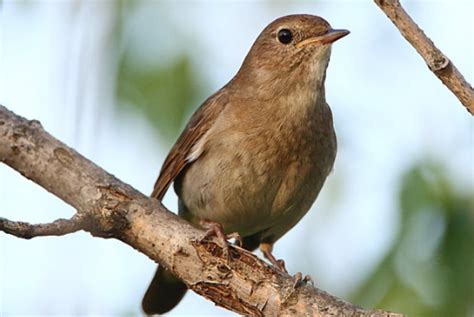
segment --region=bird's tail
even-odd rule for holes
[[[174,308],[180,301],[183,297],[187,289],[186,285],[178,279],[170,272],[160,265],[157,270],[146,292],[142,301],[142,308],[146,315],[163,314]]]

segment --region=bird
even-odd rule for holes
[[[178,199],[178,214],[193,224],[209,230],[208,235],[216,234],[219,238],[235,232],[241,239],[243,248],[252,251],[259,248],[265,257],[279,270],[285,271],[284,262],[276,259],[272,253],[273,244],[298,223],[315,201],[327,177],[333,169],[337,148],[332,114],[325,97],[325,81],[332,43],[348,34],[348,30],[332,28],[328,22],[321,17],[305,14],[281,16],[269,24],[256,39],[235,76],[224,86],[212,95],[196,110],[166,157],[153,190],[151,197],[161,200],[173,182]],[[159,266],[142,300],[142,308],[145,314],[149,315],[166,313],[175,307],[187,291],[187,286],[162,266]]]

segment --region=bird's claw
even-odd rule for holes
[[[314,287],[314,283],[313,280],[310,275],[305,275],[303,278],[301,272],[297,272],[293,277],[294,281],[293,287],[295,288],[301,286],[301,285],[311,283]]]
[[[237,232],[232,232],[234,233],[227,234],[226,237],[227,240],[234,239],[234,245],[236,245],[240,247],[242,247],[243,243],[242,239],[239,233]]]
[[[275,266],[281,271],[285,273],[289,273],[288,272],[286,268],[285,263],[283,259],[278,259]]]
[[[306,284],[312,284],[310,285],[314,286],[314,282],[311,276],[307,274],[308,275],[305,275],[302,281]]]
[[[259,247],[265,258],[269,260],[272,265],[280,271],[284,273],[288,273],[285,266],[285,262],[281,259],[277,259],[273,256],[272,251],[272,249],[273,245],[269,243],[261,243]]]
[[[200,239],[200,243],[201,242],[208,238],[212,237],[216,237],[218,241],[221,245],[223,249],[223,253],[229,262],[230,260],[230,248],[228,242],[229,239],[234,239],[236,244],[240,246],[242,245],[242,240],[240,236],[237,232],[229,233],[231,234],[226,235],[221,224],[212,221],[206,220],[200,220],[200,224],[206,231],[204,236]]]

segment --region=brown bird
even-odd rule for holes
[[[253,250],[259,247],[265,257],[274,265],[284,271],[283,263],[275,259],[271,252],[273,244],[297,223],[311,207],[333,166],[336,154],[336,141],[331,111],[325,99],[324,83],[331,50],[331,43],[348,34],[348,30],[335,30],[322,18],[309,15],[290,15],[275,20],[263,30],[256,40],[235,77],[222,88],[206,100],[193,115],[165,160],[151,196],[161,200],[172,182],[179,199],[179,215],[194,224],[204,226],[223,238],[222,232],[241,234],[244,249]],[[160,265],[141,303],[145,314],[162,314],[176,306],[186,292],[186,286]]]

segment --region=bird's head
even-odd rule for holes
[[[339,29],[332,29],[328,22],[318,16],[308,15],[289,15],[277,19],[268,25],[261,33],[255,41],[236,76],[236,80],[245,81],[251,90],[271,91],[271,85],[276,89],[282,89],[286,86],[289,90],[293,85],[308,85],[314,87],[323,83],[330,56],[331,44],[337,40],[347,35],[350,31]]]

